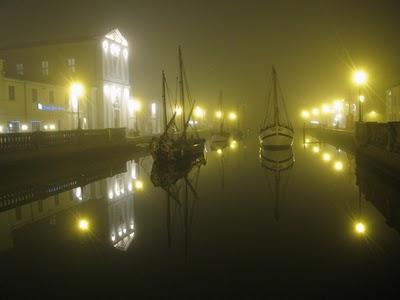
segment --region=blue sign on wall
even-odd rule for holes
[[[38,110],[49,111],[63,111],[65,110],[64,107],[60,106],[46,105],[40,103],[39,102],[37,106]]]

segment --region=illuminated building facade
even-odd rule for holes
[[[0,103],[1,107],[0,120],[3,131],[10,132],[10,121],[14,128],[11,132],[22,131],[22,124],[27,131],[44,130],[46,124],[48,129],[51,123],[53,129],[75,129],[78,125],[78,114],[80,121],[81,127],[85,129],[117,128],[124,127],[129,129],[134,125],[128,121],[132,118],[131,103],[130,59],[128,42],[117,28],[105,35],[98,37],[67,41],[19,45],[0,50]],[[83,93],[78,97],[71,92],[71,86],[78,83],[83,87]]]

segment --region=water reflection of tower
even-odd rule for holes
[[[290,171],[294,164],[294,157],[292,147],[288,147],[286,148],[275,149],[267,148],[260,148],[260,152],[261,166],[264,170],[265,174],[267,178],[268,184],[270,191],[274,198],[274,216],[277,222],[280,220],[281,207],[281,202],[284,197],[284,194],[286,190],[289,179]]]
[[[196,159],[183,161],[172,164],[154,163],[151,173],[151,179],[155,187],[160,187],[165,191],[166,197],[166,220],[168,247],[172,248],[173,241],[178,233],[180,227],[183,227],[184,252],[186,258],[188,254],[190,238],[190,230],[193,222],[195,206],[198,199],[197,191],[197,187],[201,166],[206,163],[204,156],[201,156]]]

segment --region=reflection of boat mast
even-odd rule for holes
[[[275,172],[275,196],[276,194],[275,201],[274,216],[276,221],[279,222],[280,218],[280,206],[279,208],[280,202],[280,188],[279,190],[280,184],[280,172],[279,170]]]
[[[202,156],[191,162],[185,161],[179,164],[170,165],[167,169],[165,165],[154,163],[151,176],[151,179],[154,185],[162,188],[166,193],[166,222],[168,247],[171,248],[173,243],[173,237],[177,222],[175,222],[177,214],[183,217],[179,223],[183,225],[184,251],[186,257],[189,250],[190,232],[190,228],[193,220],[195,203],[198,198],[196,190],[201,166],[205,163],[205,158]],[[194,199],[191,201],[190,196],[192,195]]]
[[[261,161],[261,166],[264,168],[265,172],[271,192],[274,198],[274,217],[277,222],[279,222],[280,218],[281,199],[282,195],[281,190],[285,191],[289,180],[289,171],[293,166],[294,162],[294,158],[291,146],[290,148],[282,149],[283,150],[260,149]],[[269,181],[269,175],[273,175],[272,179]],[[284,174],[288,175],[282,178],[283,173]]]

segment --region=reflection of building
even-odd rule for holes
[[[137,164],[135,161],[127,162],[127,172],[120,174],[114,176],[106,179],[104,183],[106,191],[107,199],[108,218],[109,238],[115,248],[122,250],[127,250],[134,237],[135,231],[133,199],[134,201],[134,180],[137,180],[139,174],[137,174]]]
[[[362,161],[360,157],[356,157],[357,161],[357,182],[360,192],[364,195],[366,200],[373,204],[376,208],[385,218],[388,225],[400,233],[400,189],[398,183],[392,178],[390,178],[379,171],[368,166],[368,162]]]
[[[27,225],[43,220],[48,219],[50,225],[56,225],[56,215],[77,205],[80,204],[81,200],[77,199],[72,192],[65,192],[50,197],[27,204],[19,206],[13,209],[0,213],[0,251],[13,247],[13,231],[20,229]]]
[[[22,123],[25,130],[44,130],[45,125],[51,125],[55,129],[67,129],[76,128],[78,123],[78,110],[83,128],[93,129],[100,128],[128,127],[130,98],[129,43],[117,28],[104,36],[82,39],[24,45],[18,45],[0,50],[0,58],[4,60],[4,69],[0,67],[0,71],[4,71],[5,77],[0,73],[0,100],[1,106],[7,108],[0,111],[0,123],[4,132],[11,123],[14,132],[22,129]],[[85,93],[81,96],[77,96],[70,92],[70,85],[74,82],[78,82],[83,85]]]
[[[97,178],[103,178],[82,186],[72,185],[70,190],[43,199],[17,206],[0,213],[0,251],[14,247],[15,232],[23,231],[22,237],[29,232],[35,234],[35,228],[54,227],[53,233],[59,236],[53,238],[65,238],[68,233],[75,232],[77,220],[79,216],[85,217],[92,224],[89,232],[119,250],[127,250],[135,235],[134,212],[134,197],[135,189],[134,184],[139,175],[136,161],[128,161],[119,169],[119,173],[107,178],[102,177],[104,172],[97,170],[98,174]],[[0,193],[0,201],[10,201],[9,192],[6,198]],[[15,192],[15,196],[27,197],[28,193],[19,194]],[[48,187],[50,195],[58,188]],[[68,177],[69,181],[77,183],[81,178],[72,179]],[[37,194],[43,195],[41,187],[36,189],[41,191]],[[16,200],[16,203],[24,203]]]
[[[386,121],[400,121],[400,85],[398,85],[391,88],[386,91]]]

